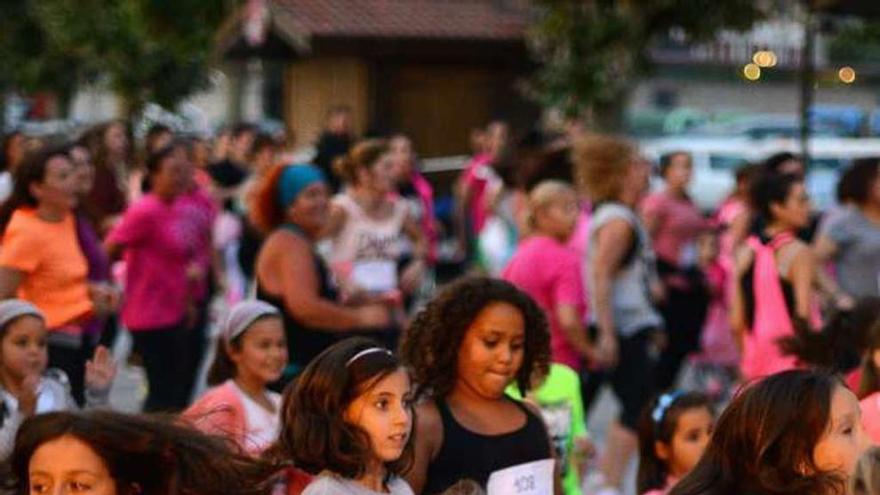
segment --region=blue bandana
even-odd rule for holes
[[[286,166],[279,179],[277,186],[277,197],[279,204],[282,208],[286,208],[292,204],[303,190],[315,183],[320,182],[326,182],[323,172],[316,167],[308,164],[296,164]]]

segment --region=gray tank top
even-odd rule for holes
[[[612,282],[611,302],[615,328],[618,334],[625,337],[631,336],[646,328],[659,328],[663,326],[662,318],[654,307],[650,293],[650,281],[656,278],[655,256],[651,244],[650,237],[638,216],[629,208],[619,203],[603,203],[596,209],[590,222],[589,235],[588,266],[592,266],[598,230],[612,220],[623,219],[633,228],[635,235],[635,247],[632,256],[627,256]],[[588,268],[587,279],[591,309],[596,307],[595,291],[591,289],[596,285],[594,279]],[[595,324],[595,311],[590,311],[590,323]]]

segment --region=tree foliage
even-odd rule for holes
[[[848,63],[861,63],[876,64],[880,59],[880,20],[874,19],[853,24],[843,27],[831,40],[829,47],[829,55],[832,60]]]
[[[225,0],[0,0],[0,9],[5,13],[0,18],[0,65],[13,69],[0,76],[0,86],[28,91],[46,89],[54,91],[68,91],[85,81],[104,80],[125,102],[130,113],[136,111],[149,100],[169,108],[194,92],[206,86],[216,30],[230,10],[232,2]]]
[[[530,50],[541,65],[530,85],[533,97],[544,106],[560,109],[570,116],[579,116],[589,109],[598,114],[607,114],[621,108],[629,92],[650,67],[648,49],[651,43],[675,29],[680,30],[692,43],[710,39],[721,29],[746,30],[762,15],[754,0],[534,0],[538,14],[529,34]]]

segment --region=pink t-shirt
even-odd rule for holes
[[[580,261],[576,253],[565,245],[549,237],[543,236],[533,236],[523,241],[502,273],[502,278],[510,282],[531,296],[545,312],[550,326],[552,357],[554,362],[564,364],[576,370],[582,367],[581,356],[569,343],[556,317],[556,309],[559,305],[568,304],[575,306],[583,319],[586,312],[586,301],[581,274]]]
[[[173,204],[165,203],[153,194],[148,194],[130,207],[120,222],[109,234],[108,241],[124,246],[127,266],[125,293],[122,309],[122,321],[132,331],[157,329],[178,324],[183,320],[191,294],[188,285],[186,273],[193,254],[179,211]]]
[[[489,153],[482,153],[474,157],[466,166],[463,176],[464,185],[472,191],[470,196],[469,213],[471,224],[472,233],[476,235],[480,233],[489,215],[489,210],[486,198],[487,187],[494,172],[490,170],[492,157]]]
[[[873,443],[880,443],[880,392],[876,392],[863,399],[860,403],[862,423],[863,427]]]
[[[686,198],[678,197],[665,191],[661,191],[647,196],[641,204],[642,215],[646,218],[656,218],[657,229],[653,234],[653,246],[659,259],[679,267],[695,266],[697,260],[696,243],[696,238],[707,226],[707,222],[693,202]]]

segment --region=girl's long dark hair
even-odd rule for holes
[[[327,470],[346,478],[356,478],[362,475],[373,455],[368,435],[361,428],[346,421],[344,415],[347,408],[358,396],[368,390],[385,377],[402,368],[401,362],[391,352],[373,352],[351,361],[353,357],[365,350],[378,347],[378,343],[363,337],[352,337],[335,344],[319,354],[285,390],[282,408],[282,428],[275,445],[264,454],[269,459],[290,460],[299,468],[312,474]],[[388,476],[399,476],[408,471],[412,464],[414,453],[412,433],[400,459],[385,464]]]
[[[711,441],[697,466],[672,489],[670,495],[724,495],[733,494],[768,495],[845,495],[847,482],[841,474],[819,470],[813,459],[814,448],[826,431],[830,418],[832,395],[838,387],[845,387],[839,378],[829,372],[806,370],[793,370],[773,375],[745,388],[733,401],[719,419]]]
[[[31,457],[38,448],[48,442],[69,435],[88,445],[105,464],[116,485],[117,493],[123,494],[136,492],[142,495],[190,494],[209,495],[269,495],[272,479],[280,466],[254,459],[239,451],[229,440],[204,434],[165,417],[125,414],[106,411],[93,411],[84,413],[58,412],[34,416],[23,424],[16,437],[16,446],[9,463],[11,472],[2,485],[18,494],[24,495],[30,492],[28,471]]]
[[[30,190],[32,184],[44,182],[48,163],[52,159],[59,156],[68,156],[69,146],[65,145],[46,146],[27,154],[15,171],[14,178],[14,187],[11,195],[0,207],[0,237],[4,234],[7,226],[15,210],[19,208],[28,207],[35,208],[38,202]]]

